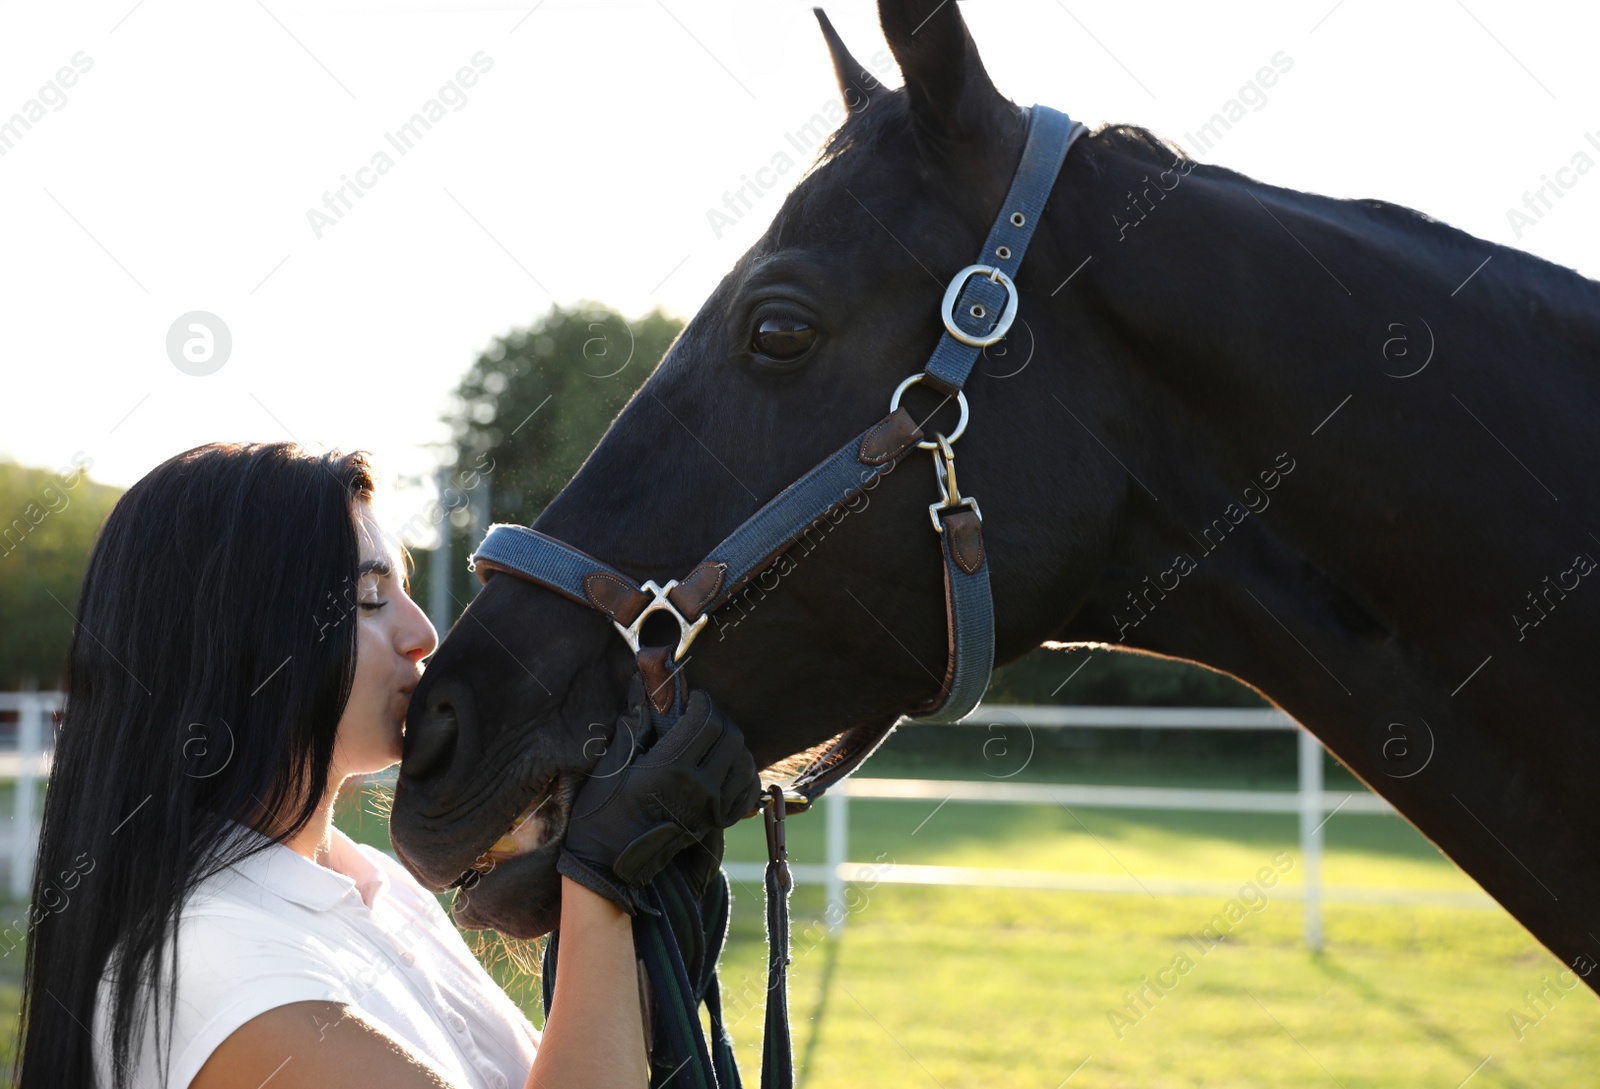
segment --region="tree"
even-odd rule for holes
[[[94,539],[107,514],[120,496],[121,489],[88,481],[87,472],[92,460],[81,454],[59,471],[25,467],[0,459],[0,554],[0,690],[12,690],[32,683],[44,688],[59,687],[64,677],[78,594]]]
[[[442,419],[452,428],[452,460],[448,487],[423,522],[452,533],[450,588],[457,616],[475,588],[463,558],[479,543],[473,533],[489,522],[531,523],[576,472],[625,403],[653,371],[684,325],[658,308],[631,321],[602,303],[581,303],[570,309],[556,305],[532,324],[496,338],[463,376]],[[425,593],[433,557],[425,551],[417,555],[416,594]],[[422,526],[412,526],[411,537],[420,537]]]

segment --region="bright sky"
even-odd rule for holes
[[[757,175],[780,151],[801,160],[789,138],[836,97],[825,48],[807,4],[763,0],[468,4],[282,0],[33,2],[0,5],[0,122],[37,99],[31,128],[0,132],[0,413],[0,454],[54,468],[85,452],[96,478],[126,485],[168,456],[207,440],[281,440],[370,449],[395,482],[432,471],[443,397],[489,340],[560,302],[598,299],[636,315],[656,303],[687,317],[765,226],[798,173]],[[1047,102],[1082,120],[1140,122],[1209,160],[1275,183],[1345,197],[1382,197],[1600,278],[1600,173],[1570,170],[1580,153],[1600,168],[1600,68],[1593,61],[1600,7],[1491,0],[1307,0],[1210,4],[1156,0],[1009,0],[961,5],[996,85],[1017,103]],[[225,322],[232,351],[215,374],[185,374],[168,356],[168,330],[193,310]],[[872,2],[835,0],[825,6],[859,60],[885,51]],[[736,225],[716,231],[707,215],[748,175],[777,181]],[[442,117],[403,153],[387,140],[434,96],[449,97]],[[314,227],[308,214],[349,177],[371,183],[338,219]],[[1189,136],[1234,98],[1245,98],[1246,114],[1208,150]],[[414,487],[393,497],[385,520],[401,524],[428,494]],[[1523,199],[1549,179],[1561,194],[1534,220]],[[1275,85],[1240,91],[1276,59]],[[393,169],[357,174],[385,151]]]

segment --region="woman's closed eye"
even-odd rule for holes
[[[370,559],[363,562],[358,570],[359,585],[358,589],[359,595],[358,606],[363,612],[371,614],[385,606],[388,602],[379,596],[385,583],[392,575],[392,569],[388,563],[382,560]]]

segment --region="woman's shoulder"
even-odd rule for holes
[[[176,953],[176,995],[181,1002],[208,1019],[237,1004],[241,995],[252,994],[279,1002],[307,1000],[353,1001],[352,978],[339,953],[337,936],[314,924],[315,913],[305,912],[247,881],[223,874],[201,883],[184,902],[171,937]]]
[[[215,1047],[241,1026],[265,1011],[294,1002],[318,1001],[355,1005],[358,988],[330,943],[321,935],[256,896],[246,884],[225,879],[203,881],[186,900],[170,938],[176,958],[176,974],[163,956],[163,993],[173,1001],[169,1020],[163,1001],[162,1028],[170,1032],[173,1084],[187,1085]],[[140,1003],[132,1061],[139,1078],[154,1078],[155,1062],[152,1011],[147,1001]],[[106,1026],[110,999],[121,967],[119,955],[112,955],[104,971],[96,1005],[96,1026]],[[106,1056],[97,1053],[96,1060],[105,1071]]]

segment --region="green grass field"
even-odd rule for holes
[[[980,866],[1224,882],[1236,888],[1285,851],[1294,865],[1222,942],[1204,952],[1184,940],[1221,912],[1226,897],[953,889],[879,884],[853,886],[843,936],[825,937],[821,889],[804,885],[796,893],[790,1001],[800,1084],[807,1089],[896,1086],[1106,1089],[1113,1087],[1390,1087],[1570,1086],[1600,1084],[1600,1007],[1586,987],[1552,991],[1542,1010],[1524,998],[1557,978],[1561,966],[1500,909],[1325,904],[1326,951],[1312,956],[1301,947],[1302,905],[1282,893],[1300,880],[1295,818],[946,803],[852,801],[852,859],[884,863]],[[1339,814],[1326,825],[1324,881],[1331,886],[1470,892],[1475,885],[1398,818]],[[760,888],[736,886],[733,921],[722,970],[724,996],[748,1085],[757,1084],[766,963]],[[537,979],[514,969],[494,937],[468,933],[493,974],[539,1023]],[[342,806],[340,824],[359,839],[387,846],[386,823],[369,804]],[[822,816],[795,817],[789,834],[795,861],[821,861]],[[0,962],[0,1007],[10,1036],[20,981],[20,951]],[[729,859],[763,859],[760,830],[752,820],[730,832]],[[1129,993],[1159,976],[1171,990],[1146,990],[1143,1005],[1128,1006]]]
[[[852,859],[864,861],[1016,868],[1242,884],[1284,851],[1293,865],[1263,903],[1205,954],[1183,941],[1221,911],[1226,898],[856,885],[842,937],[826,937],[821,889],[804,885],[795,893],[790,1001],[800,1085],[807,1089],[909,1086],[1105,1089],[1116,1087],[1460,1087],[1572,1086],[1600,1083],[1600,1003],[1582,984],[1535,1008],[1524,997],[1557,979],[1562,966],[1500,909],[1325,903],[1326,951],[1314,956],[1301,946],[1302,906],[1279,893],[1300,881],[1295,817],[946,803],[852,801]],[[1325,827],[1324,883],[1330,886],[1470,892],[1477,887],[1400,818],[1339,814]],[[733,919],[722,971],[724,998],[747,1083],[757,1084],[765,981],[765,942],[760,886],[736,886]],[[472,934],[494,974],[539,1022],[536,981],[511,970],[497,941]],[[821,861],[822,816],[795,818],[789,838],[796,862]],[[1172,966],[1181,952],[1193,963],[1170,988],[1129,1009],[1128,993]],[[763,860],[761,829],[751,820],[729,832],[729,860]],[[381,839],[382,821],[361,816],[356,834]]]
[[[887,862],[1025,868],[1243,883],[1283,851],[1296,865],[1223,942],[1203,953],[1184,941],[1222,909],[1224,898],[925,888],[884,884],[855,891],[842,938],[823,937],[820,890],[804,887],[796,896],[796,949],[790,1000],[807,1089],[890,1084],[1060,1087],[1184,1086],[1458,1087],[1476,1068],[1475,1086],[1595,1085],[1600,1064],[1600,1002],[1581,984],[1541,1010],[1527,1008],[1523,996],[1555,979],[1562,966],[1500,909],[1325,904],[1326,952],[1315,957],[1301,947],[1301,903],[1272,893],[1299,883],[1297,826],[1293,817],[969,805],[920,803],[854,801],[851,858]],[[1469,891],[1476,886],[1399,818],[1338,815],[1325,828],[1324,882],[1333,886]],[[748,987],[757,1005],[734,1031],[752,1077],[758,1061],[764,949],[759,889],[739,890],[723,976],[726,991]],[[821,818],[798,818],[790,829],[800,859],[820,857]],[[1126,997],[1182,955],[1193,967],[1161,977],[1175,986],[1129,1009]],[[740,827],[729,858],[762,858],[757,828]]]
[[[1274,901],[1236,927],[1233,938],[1201,955],[1181,940],[1219,910],[1217,899],[880,887],[862,897],[840,941],[812,941],[818,931],[798,926],[790,998],[804,1087],[985,1086],[1092,1089],[1099,1087],[1458,1087],[1480,1067],[1473,1084],[1484,1086],[1593,1085],[1600,1052],[1600,1010],[1588,989],[1569,992],[1518,1032],[1507,1015],[1560,967],[1502,914],[1488,911],[1340,906],[1327,914],[1328,952],[1312,957],[1299,947],[1299,906]],[[764,959],[756,897],[745,896],[723,967],[724,988],[759,1000]],[[1187,952],[1193,963],[1170,990],[1129,1013],[1126,995]],[[759,1059],[759,1002],[733,1028],[747,1077],[754,1079]],[[819,897],[810,889],[797,896],[799,915],[815,917]]]

